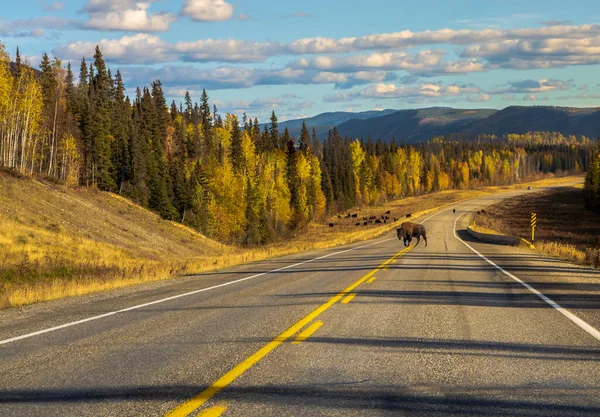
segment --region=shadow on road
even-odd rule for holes
[[[236,401],[242,411],[244,403],[278,407],[290,411],[299,406],[305,415],[327,411],[356,412],[362,410],[366,412],[387,411],[411,415],[428,416],[526,416],[531,417],[596,416],[600,415],[600,408],[598,404],[599,390],[576,387],[529,386],[504,386],[458,387],[446,390],[442,387],[433,386],[428,387],[432,394],[422,393],[409,386],[362,384],[351,381],[345,383],[283,386],[274,384],[243,387],[228,387],[219,394],[219,401]],[[84,407],[90,407],[91,403],[108,403],[131,401],[172,401],[174,406],[185,401],[204,390],[207,386],[176,385],[172,386],[144,386],[105,388],[0,390],[0,403],[5,405],[57,403],[62,404],[85,403]]]

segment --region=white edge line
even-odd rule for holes
[[[277,272],[336,255],[355,250],[383,243],[396,238],[390,238],[388,239],[380,240],[370,244],[356,247],[332,253],[298,263],[261,273],[231,281],[225,283],[188,292],[142,304],[90,317],[80,320],[33,332],[3,340],[0,340],[0,345],[2,345],[65,328],[122,313],[180,298],[242,282],[248,280],[272,273]]]
[[[531,292],[562,314],[586,332],[599,341],[600,341],[600,331],[599,331],[580,318],[551,299],[528,284],[496,264],[487,258],[459,237],[456,232],[456,226],[457,222],[467,211],[456,218],[453,231],[456,238],[479,256],[488,263],[526,288]]]

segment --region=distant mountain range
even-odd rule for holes
[[[388,143],[393,137],[399,142],[403,140],[410,143],[428,140],[436,136],[452,134],[462,134],[467,139],[482,134],[494,134],[499,136],[510,133],[525,133],[533,131],[550,131],[592,137],[600,136],[600,108],[577,108],[542,106],[527,107],[523,106],[511,106],[502,110],[488,109],[458,109],[439,107],[409,110],[387,110],[356,113],[344,112],[324,113],[310,118],[286,121],[279,124],[280,130],[288,127],[292,136],[299,136],[302,122],[306,123],[309,129],[315,128],[319,137],[324,138],[328,130],[336,127],[342,136],[366,139],[369,135],[375,140],[380,138]]]

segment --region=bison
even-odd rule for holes
[[[399,240],[403,240],[405,247],[410,246],[413,237],[417,237],[417,244],[420,244],[420,239],[422,236],[425,242],[425,246],[427,246],[426,230],[423,225],[410,222],[405,222],[401,224],[400,228],[396,229]]]

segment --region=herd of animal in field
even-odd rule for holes
[[[389,222],[395,222],[399,221],[399,217],[394,217],[393,220],[390,216],[391,212],[389,210],[383,214],[379,217],[373,215],[369,216],[363,216],[361,221],[356,222],[354,226],[366,226],[370,224],[386,224]],[[347,213],[344,217],[342,214],[338,215],[338,220],[349,219],[354,219],[358,220],[358,213],[351,214]],[[337,224],[330,222],[328,227],[333,227]],[[405,218],[410,218],[413,214],[407,214]],[[399,216],[403,218],[403,215]]]
[[[406,247],[410,246],[413,238],[417,238],[417,245],[419,244],[422,237],[425,242],[425,246],[427,246],[426,228],[421,224],[413,223],[408,221],[402,223],[400,227],[396,229],[398,239],[402,241]],[[356,222],[354,226],[366,226],[370,224],[387,224],[388,221],[393,222],[399,221],[399,217],[390,218],[391,211],[388,210],[378,218],[377,216],[363,216],[361,221]],[[338,220],[347,219],[358,219],[358,213],[351,214],[346,212],[346,216],[338,215]],[[405,218],[411,218],[412,214],[407,214]],[[335,223],[329,223],[329,227],[334,227]],[[456,212],[454,208],[452,212]]]

